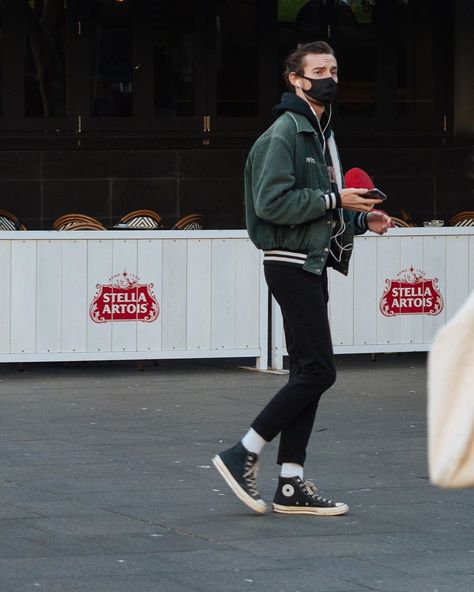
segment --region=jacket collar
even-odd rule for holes
[[[316,116],[307,102],[294,93],[286,92],[282,95],[280,103],[274,106],[273,111],[275,115],[281,115],[285,113],[289,113],[294,116],[298,133],[300,132],[313,133],[315,132],[320,134],[320,128]],[[323,118],[322,125],[325,125],[326,121],[326,117],[323,113]],[[328,136],[330,132],[330,126],[326,126]],[[323,142],[323,138],[321,134],[320,141]]]
[[[293,119],[295,122],[297,130],[297,133],[305,132],[308,133],[316,133],[315,129],[308,120],[306,116],[290,111],[286,111],[285,114]]]

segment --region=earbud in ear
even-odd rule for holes
[[[296,83],[299,89],[300,88],[301,90],[301,86],[299,81],[299,79]]]

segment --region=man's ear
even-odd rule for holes
[[[299,82],[299,77],[296,73],[292,72],[291,72],[288,77],[289,81],[294,87],[298,87],[301,88],[301,86]]]

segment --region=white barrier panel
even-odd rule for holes
[[[428,228],[392,229],[383,238],[370,232],[356,238],[348,277],[329,269],[329,313],[335,354],[417,351],[428,351],[436,331],[453,315],[474,288],[474,228],[443,228]],[[287,354],[280,308],[272,298],[272,368],[283,368],[283,356]]]
[[[262,254],[252,245],[245,231],[176,231],[0,232],[0,362],[181,358],[256,357],[259,369],[267,367],[268,293],[262,270]]]

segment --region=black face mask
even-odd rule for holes
[[[311,82],[311,88],[307,91],[302,89],[305,94],[319,103],[323,105],[328,105],[335,99],[337,92],[337,83],[333,77],[329,77],[318,79],[311,78],[301,75],[301,77]]]

